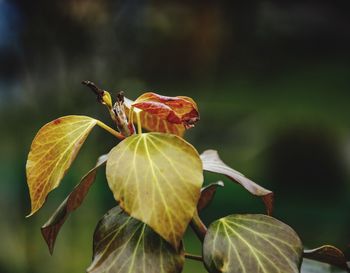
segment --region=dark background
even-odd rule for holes
[[[59,188],[50,195],[45,207],[30,219],[23,218],[31,209],[25,175],[25,164],[31,141],[41,126],[57,117],[72,114],[90,115],[111,124],[106,113],[88,89],[79,83],[88,78],[114,94],[123,89],[129,98],[134,99],[145,91],[152,91],[169,96],[180,95],[191,96],[199,105],[202,121],[185,136],[201,152],[207,148],[217,149],[225,162],[262,185],[274,191],[276,198],[274,216],[294,227],[307,247],[314,247],[327,243],[343,248],[350,242],[350,121],[350,30],[349,2],[332,0],[304,1],[178,1],[158,1],[60,0],[18,1],[0,0],[0,116],[1,120],[0,151],[0,210],[2,217],[0,224],[0,272],[83,272],[91,261],[92,235],[95,225],[104,212],[115,205],[102,171],[82,207],[70,217],[59,235],[54,255],[50,257],[40,233],[40,227],[86,171],[92,167],[98,155],[105,153],[115,145],[114,140],[98,127],[94,130]],[[218,175],[206,174],[205,183],[223,179],[227,187],[219,191],[211,207],[205,210],[202,215],[207,224],[219,217],[234,213],[264,213],[262,201],[250,195],[239,186]],[[198,240],[188,231],[185,243],[188,250],[200,254]],[[185,272],[205,272],[198,262],[186,262]]]

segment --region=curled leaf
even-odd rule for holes
[[[174,97],[169,97],[150,92],[140,95],[132,105],[133,106],[158,117],[162,120],[166,120],[170,123],[179,124],[183,124],[187,128],[193,127],[195,123],[199,120],[199,115],[198,108],[196,104],[191,98],[182,96]]]
[[[98,168],[107,162],[107,155],[102,155],[98,160],[94,168],[93,168],[82,178],[80,182],[60,205],[48,221],[42,226],[41,231],[44,238],[48,246],[49,250],[51,254],[53,253],[54,245],[58,234],[62,226],[71,212],[72,212],[80,206],[84,200],[91,186],[95,180]]]
[[[246,177],[244,175],[228,166],[219,158],[217,151],[213,150],[205,150],[200,156],[203,163],[203,169],[208,171],[226,175],[228,177],[241,185],[252,194],[256,196],[262,197],[264,203],[267,209],[268,214],[271,215],[273,210],[273,192],[262,187]]]
[[[152,272],[167,273],[181,273],[184,262],[184,252],[182,246],[176,250],[167,242],[145,224],[129,216],[118,207],[115,207],[105,214],[98,224],[95,230],[93,242],[93,262],[87,270],[90,273],[122,273],[127,272],[148,273]]]
[[[184,135],[185,129],[184,125],[171,123],[166,120],[162,120],[157,116],[141,110],[142,109],[135,108],[131,106],[134,102],[126,98],[124,98],[125,102],[125,109],[127,114],[129,115],[132,107],[134,114],[135,115],[139,115],[142,127],[147,130],[149,131],[156,132],[169,133],[177,135],[182,137]],[[134,119],[134,122],[138,123],[137,119]]]
[[[210,225],[203,245],[203,255],[204,263],[209,272],[249,273],[253,272],[272,273],[298,273],[302,258],[302,244],[296,233],[290,227],[274,218],[264,215],[248,215],[232,215],[219,219]]]
[[[304,250],[303,256],[306,258],[333,265],[343,269],[349,269],[347,265],[347,262],[344,253],[339,249],[333,246],[329,245],[326,245],[313,249],[308,250]]]
[[[207,186],[203,188],[202,187],[200,198],[197,205],[197,210],[200,211],[206,207],[208,206],[208,205],[212,200],[215,195],[216,191],[218,187],[224,187],[224,183],[222,181],[218,181],[218,182],[210,184]]]
[[[145,223],[176,248],[178,247],[185,231],[195,211],[203,181],[203,174],[202,163],[197,152],[194,147],[181,138],[171,134],[153,133],[147,133],[130,136],[113,148],[109,155],[106,168],[106,174],[109,186],[113,193],[115,198],[123,209],[133,217]]]
[[[31,200],[31,212],[29,216],[33,215],[36,211],[40,209],[44,203],[49,192],[56,188],[59,184],[61,180],[75,158],[85,140],[92,129],[97,124],[97,120],[84,116],[66,116],[57,119],[47,124],[41,128],[33,140],[26,164],[27,182],[29,189]]]

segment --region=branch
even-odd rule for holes
[[[112,99],[110,93],[100,88],[94,83],[90,81],[86,80],[81,82],[91,89],[95,93],[97,97],[97,101],[102,104],[107,106],[111,117],[121,134],[125,137],[132,135],[135,131],[133,124],[129,123],[126,116],[125,112],[124,101],[124,94],[122,91],[117,94],[117,98],[116,102],[112,107]]]
[[[82,84],[86,85],[88,87],[96,94],[98,102],[102,103],[103,105],[103,96],[105,91],[96,86],[96,84],[90,81],[86,80],[85,80],[81,82],[83,83]]]
[[[124,99],[124,92],[122,91],[118,93],[116,102],[113,106],[112,111],[114,115],[112,117],[116,123],[117,126],[120,132],[125,136],[129,136],[135,133],[135,129],[132,123],[129,123],[125,112]]]

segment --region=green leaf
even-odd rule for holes
[[[60,205],[48,221],[42,226],[41,231],[44,238],[49,248],[50,253],[53,254],[54,245],[58,234],[62,226],[71,212],[75,210],[81,205],[85,198],[91,186],[95,180],[98,168],[104,164],[107,160],[107,155],[102,155],[98,160],[94,168],[93,168],[82,178],[80,182]]]
[[[207,186],[203,188],[202,187],[200,198],[197,205],[197,210],[200,211],[209,205],[213,198],[214,198],[216,191],[218,187],[224,187],[224,183],[222,181],[218,181],[218,182],[210,184]]]
[[[339,249],[333,246],[329,245],[325,245],[314,249],[306,250],[304,250],[303,256],[306,258],[330,264],[339,267],[339,268],[348,269],[347,262],[344,253]]]
[[[84,116],[66,116],[57,119],[47,124],[41,128],[33,140],[26,164],[27,179],[31,200],[31,204],[32,208],[29,216],[33,215],[36,211],[40,209],[44,203],[49,192],[58,187],[61,180],[75,158],[85,140],[92,129],[96,125],[98,121],[92,118]]]
[[[107,163],[106,174],[109,186],[121,207],[133,217],[145,223],[176,248],[178,247],[185,231],[195,211],[200,194],[200,190],[203,182],[202,163],[197,152],[194,147],[179,137],[174,135],[159,133],[147,133],[130,136],[111,150]]]
[[[324,263],[308,259],[303,259],[303,260],[300,273],[345,273],[348,271],[340,269],[336,268],[333,267],[329,264]]]
[[[252,194],[256,196],[262,197],[264,203],[267,209],[267,213],[271,216],[273,209],[273,192],[262,187],[246,177],[244,175],[228,166],[219,158],[217,151],[213,150],[205,150],[200,156],[203,163],[203,168],[204,170],[225,175],[234,181],[241,185]]]
[[[150,273],[154,272],[165,273],[174,273],[181,272],[185,259],[182,245],[176,250],[167,242],[145,224],[129,216],[118,207],[115,207],[105,214],[98,224],[94,234],[93,261],[87,271],[90,273],[123,273],[127,272],[134,273]]]
[[[269,216],[263,215],[248,215],[231,215],[220,219],[211,224],[206,235],[203,246],[203,257],[205,265],[210,272],[250,273],[254,272],[271,273],[294,273],[298,273],[302,257],[302,244],[296,233],[287,225]]]

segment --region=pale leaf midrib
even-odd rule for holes
[[[269,273],[265,268],[262,261],[259,259],[259,255],[258,254],[267,261],[275,268],[277,269],[277,272],[280,272],[280,269],[275,265],[273,261],[272,261],[267,257],[259,250],[252,245],[242,236],[232,228],[228,225],[225,223],[224,222],[225,227],[226,229],[226,227],[232,231],[239,239],[246,244],[253,254],[264,273]]]
[[[229,223],[245,229],[261,237],[265,240],[267,240],[270,242],[266,237],[270,238],[279,242],[282,244],[286,245],[288,247],[297,255],[299,255],[300,254],[296,251],[294,246],[285,241],[279,239],[279,238],[272,236],[269,234],[255,231],[250,228],[232,221],[226,220]]]
[[[290,259],[281,251],[279,247],[277,247],[274,243],[269,240],[264,236],[260,233],[253,230],[247,227],[237,224],[233,222],[231,222],[227,221],[230,223],[237,226],[238,227],[245,229],[250,232],[261,238],[265,241],[269,243],[273,248],[275,248],[286,261],[289,265],[289,267],[293,270],[295,270],[295,265],[294,267]],[[288,245],[287,246],[291,248],[295,254],[297,254],[293,248]],[[281,241],[281,243],[283,243],[286,245],[284,241]]]
[[[174,232],[175,231],[171,217],[169,214],[169,212],[168,207],[162,192],[161,192],[159,188],[159,184],[157,176],[155,174],[151,157],[146,143],[146,138],[144,138],[144,145],[146,152],[154,178],[153,182],[154,181],[157,183],[158,187],[155,187],[158,191],[160,197],[165,209],[169,222],[169,223],[171,226],[171,230],[172,230],[171,234],[173,238],[173,243],[177,243],[177,240],[175,235]]]

